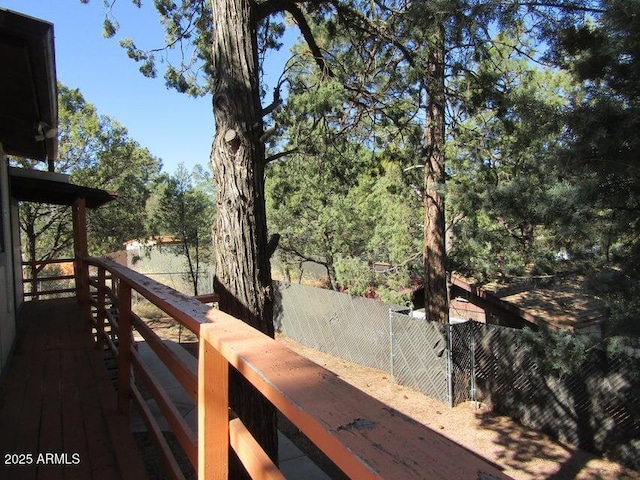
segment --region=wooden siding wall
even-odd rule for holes
[[[15,308],[16,316],[20,314],[24,301],[24,285],[22,279],[22,254],[21,243],[20,224],[19,207],[18,202],[13,196],[10,200],[10,216],[12,240],[11,244],[13,256],[13,267]]]
[[[9,184],[6,158],[1,142],[0,144],[0,236],[0,285],[0,372],[4,370],[5,366],[16,336],[15,313],[14,271],[10,212],[10,205]]]

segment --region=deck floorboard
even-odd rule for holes
[[[44,300],[25,303],[19,322],[19,332],[13,356],[0,386],[0,452],[3,457],[0,462],[0,479],[112,479],[131,478],[137,480],[145,480],[148,476],[129,427],[129,421],[117,409],[117,397],[103,360],[103,353],[96,349],[90,330],[74,299]],[[14,460],[22,460],[30,465],[6,465]]]

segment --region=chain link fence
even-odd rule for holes
[[[402,307],[389,305],[379,301],[304,285],[279,283],[277,287],[276,330],[308,347],[334,355],[354,363],[379,369],[388,372],[394,381],[449,404],[449,394],[446,332],[442,326],[429,323],[406,314]]]
[[[389,371],[390,361],[389,306],[377,301],[304,285],[278,283],[277,288],[280,301],[276,308],[276,330],[308,347],[334,355],[354,363],[379,369]]]
[[[433,322],[427,322],[422,318],[415,318],[409,315],[398,312],[390,311],[391,363],[390,367],[392,378],[398,383],[423,393],[444,403],[450,404],[450,394],[447,335],[446,326]]]
[[[640,469],[640,357],[634,353],[610,352],[604,342],[581,342],[579,338],[568,334],[538,333],[472,322],[451,326],[453,382],[455,386],[454,404],[467,400],[480,401],[491,405],[493,410],[511,417],[525,425],[549,434],[562,442],[578,446],[586,450],[604,454],[635,469]]]
[[[169,246],[161,247],[155,246],[142,249],[144,253],[140,254],[140,249],[135,252],[127,252],[127,264],[130,268],[172,288],[188,295],[194,295],[194,290],[185,255],[180,252],[176,253],[176,249]],[[200,294],[213,292],[213,267],[207,265],[201,266],[198,278],[198,289]]]
[[[636,469],[640,469],[640,354],[633,352],[611,354],[603,343],[581,342],[581,337],[564,334],[537,333],[470,321],[445,326],[413,317],[409,311],[374,300],[303,285],[276,284],[276,329],[304,345],[356,363],[388,372],[392,380],[453,406],[470,400],[490,404],[494,411],[507,415],[527,426],[542,431],[563,442],[602,454]]]
[[[475,400],[474,354],[474,341],[473,330],[466,328],[457,328],[453,325],[449,325],[450,353],[450,374],[451,396],[451,405],[454,406],[467,401]],[[462,326],[466,325],[469,322],[464,322]]]

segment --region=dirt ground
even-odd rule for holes
[[[560,479],[601,480],[628,479],[640,479],[640,473],[603,459],[571,446],[558,443],[543,434],[522,427],[508,418],[492,414],[486,406],[469,402],[453,408],[416,391],[390,382],[389,375],[383,371],[358,365],[322,352],[308,348],[282,335],[278,335],[277,340],[292,350],[308,358],[334,373],[347,382],[379,400],[503,468],[503,472],[517,480]],[[179,341],[179,327],[169,319],[154,319],[148,323],[160,337],[175,341]],[[186,329],[182,329],[180,340],[188,350],[195,354],[197,338]],[[304,439],[295,439],[295,427],[288,425],[293,436],[292,440],[305,450]]]

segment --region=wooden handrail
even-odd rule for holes
[[[229,448],[233,448],[249,472],[256,478],[283,478],[238,419],[229,420],[229,365],[239,372],[339,467],[349,476],[356,479],[403,478],[477,478],[480,472],[491,478],[508,478],[496,467],[430,429],[412,420],[352,386],[330,372],[235,318],[109,260],[90,258],[84,260],[86,264],[103,268],[116,278],[120,286],[119,303],[119,365],[126,371],[120,373],[121,408],[126,411],[130,395],[139,403],[144,403],[131,380],[129,358],[157,396],[164,414],[173,417],[177,415],[158,384],[147,376],[142,363],[131,347],[130,323],[134,322],[147,336],[156,334],[143,328],[130,312],[130,296],[133,289],[199,337],[198,398],[197,472],[200,479],[218,478],[226,479],[228,474]],[[179,441],[193,462],[193,438],[178,418],[172,418],[168,423],[177,429]],[[185,376],[184,370],[172,356],[163,354],[161,359],[176,378]],[[159,430],[146,411],[143,416],[153,432]],[[170,457],[163,461],[169,468],[176,463]],[[157,444],[162,446],[163,439],[156,439]]]
[[[120,282],[124,282],[156,306],[194,333],[198,335],[201,323],[209,321],[204,317],[210,308],[202,303],[148,277],[107,259],[90,257],[84,260],[88,265],[96,267],[102,266],[111,273],[112,277]]]
[[[120,297],[123,292],[128,296],[133,289],[144,296],[144,288],[132,281],[133,277],[144,282],[146,277],[111,262],[88,258],[85,264],[98,268],[98,279],[114,279],[118,280],[120,294],[115,296],[113,291],[99,280],[90,283],[97,291],[96,304],[106,303],[108,297],[119,307],[119,320],[108,309],[104,309],[104,316],[113,331],[122,332],[129,330],[126,326],[121,328],[121,321],[130,322],[142,336],[159,358],[183,386],[188,394],[197,402],[197,376],[187,365],[183,363],[141,319],[131,311],[129,298],[125,298],[124,303]],[[118,358],[120,372],[130,370],[126,365],[126,361],[120,357],[121,348],[125,348],[135,372],[152,394],[185,453],[195,469],[197,465],[197,435],[185,422],[177,409],[152,373],[145,367],[144,363],[131,344],[122,338],[131,339],[130,335],[119,334],[119,340],[117,348],[108,334],[103,333],[103,339]],[[153,441],[160,454],[163,465],[170,478],[184,479],[173,453],[166,443],[160,427],[141,396],[136,385],[132,382],[127,387],[131,396],[136,403]],[[172,290],[159,284],[153,284],[168,292]],[[125,401],[124,394],[121,398],[121,403],[126,411]],[[120,382],[124,382],[124,375],[120,374]],[[123,309],[129,312],[122,316]],[[96,307],[96,316],[100,310]]]

